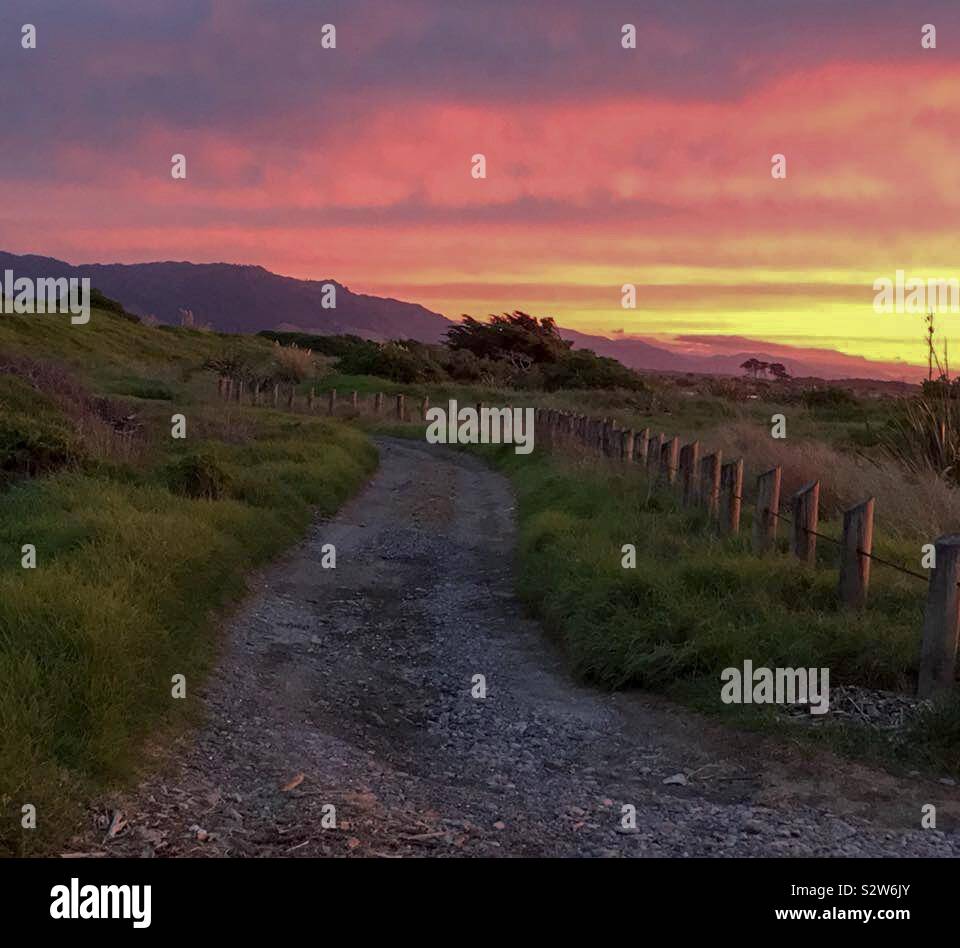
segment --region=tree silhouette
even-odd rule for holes
[[[464,349],[473,352],[478,358],[507,359],[518,368],[518,363],[527,365],[556,362],[571,349],[572,344],[561,337],[553,319],[548,317],[539,319],[519,311],[508,314],[492,315],[488,323],[483,323],[464,314],[462,323],[447,331],[447,345],[451,350]]]

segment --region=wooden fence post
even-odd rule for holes
[[[698,500],[706,507],[709,517],[712,519],[718,516],[720,482],[722,463],[722,452],[718,450],[702,458],[700,462]]]
[[[421,407],[421,411],[422,417],[425,422],[426,416],[430,406],[429,396],[426,394],[422,400]]]
[[[331,416],[335,415],[336,411],[337,397],[337,389],[331,389],[329,393],[328,411]]]
[[[274,383],[273,387],[272,396],[272,404],[275,409],[279,406],[279,383]]]
[[[308,391],[307,399],[307,403],[308,411],[312,412],[314,403],[315,391],[315,387],[312,386]]]
[[[649,432],[650,428],[645,428],[635,433],[634,442],[634,458],[635,462],[641,465],[646,465],[648,456]]]
[[[812,566],[815,561],[819,503],[820,481],[815,481],[796,492],[791,499],[792,527],[791,550],[799,559]]]
[[[396,394],[396,418],[402,421],[404,420],[404,394]]]
[[[844,512],[840,556],[839,598],[843,606],[855,609],[861,609],[866,602],[870,576],[874,515],[875,498],[870,498],[864,502]]]
[[[254,406],[258,406],[260,401],[260,381],[256,381],[252,383],[251,396],[251,404]]]
[[[930,576],[923,628],[918,683],[918,697],[927,698],[954,687],[960,622],[960,534],[944,535],[935,541],[936,566]]]
[[[628,429],[621,432],[621,459],[626,463],[632,464],[634,460],[634,442],[635,436],[633,431]]]
[[[659,433],[648,441],[648,468],[655,473],[659,468],[665,436],[663,433]]]
[[[675,483],[677,474],[679,457],[680,443],[678,435],[664,442],[661,447],[660,460],[660,477],[667,483],[671,485]]]
[[[697,486],[697,479],[699,464],[699,456],[700,446],[699,441],[695,440],[680,448],[679,459],[679,472],[682,490],[682,502],[684,506],[688,506],[696,502]]]
[[[235,399],[239,404],[242,399],[243,390],[244,386],[244,381],[241,377],[237,382],[235,397]]]
[[[358,391],[352,391],[351,396],[351,406],[353,411],[356,412],[358,408]]]
[[[739,535],[744,471],[744,463],[742,458],[736,460],[723,465],[721,471],[720,523],[722,531],[727,534]]]
[[[287,398],[287,408],[291,411],[294,405],[295,393],[295,385],[290,385]]]
[[[779,508],[782,469],[779,465],[758,477],[758,496],[753,525],[753,548],[756,553],[764,553],[774,546],[777,530],[777,515]]]
[[[382,411],[383,403],[383,392],[376,392],[374,400],[374,408],[375,414],[379,415]]]
[[[605,457],[609,457],[613,454],[612,447],[612,442],[614,430],[614,422],[610,419],[604,419],[601,435],[601,452]]]

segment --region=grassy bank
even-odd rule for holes
[[[883,736],[827,726],[813,729],[787,723],[772,709],[721,704],[720,671],[751,659],[756,667],[829,667],[831,688],[846,684],[910,692],[916,675],[925,588],[914,579],[892,572],[875,569],[868,609],[860,615],[841,612],[837,604],[834,550],[822,542],[818,569],[807,568],[785,553],[759,558],[752,555],[744,538],[721,539],[702,514],[679,507],[672,493],[654,489],[643,475],[594,461],[566,459],[537,452],[530,458],[492,447],[484,452],[512,477],[517,493],[519,526],[518,589],[525,603],[561,643],[577,676],[607,688],[638,687],[659,691],[708,712],[749,727],[780,728],[815,739],[831,738],[835,746],[866,756],[940,772],[960,773],[960,704],[937,708],[895,749]],[[904,560],[914,551],[914,544],[888,536],[878,545]],[[636,569],[622,568],[622,545],[636,545]],[[829,533],[836,526],[827,521],[822,528]]]
[[[0,854],[41,852],[58,843],[80,815],[82,800],[130,774],[144,740],[155,728],[189,720],[198,688],[218,647],[218,617],[244,594],[246,574],[301,538],[315,512],[331,514],[376,467],[376,452],[360,431],[324,419],[216,402],[214,380],[198,368],[220,342],[210,334],[151,329],[96,312],[90,327],[73,328],[48,321],[26,357],[22,345],[31,339],[23,320],[0,320],[0,351],[8,360],[0,379],[0,450],[4,471],[0,512]],[[171,438],[171,416],[177,412],[186,418],[187,438]],[[172,698],[172,675],[186,676],[187,701]],[[20,827],[24,804],[36,806],[37,830]],[[23,568],[23,546],[36,549],[36,568]]]

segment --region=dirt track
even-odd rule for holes
[[[413,442],[382,439],[380,471],[364,491],[330,521],[316,523],[305,543],[258,578],[251,595],[231,621],[225,654],[202,694],[206,724],[168,749],[163,765],[123,798],[104,805],[122,810],[130,825],[112,840],[99,828],[73,841],[73,849],[122,855],[251,856],[274,855],[960,855],[960,807],[956,789],[925,781],[902,781],[852,764],[726,729],[646,695],[606,695],[572,684],[557,653],[536,623],[524,619],[512,592],[513,509],[508,482],[470,456]],[[937,803],[941,830],[920,830],[920,806]],[[322,570],[320,547],[335,543],[338,568]],[[487,698],[471,697],[471,680],[476,673],[486,676]],[[621,827],[623,804],[636,806],[636,830]],[[335,805],[338,828],[323,828],[324,805]]]

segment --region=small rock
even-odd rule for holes
[[[662,782],[666,785],[688,785],[688,779],[684,773],[678,773],[666,778]]]

